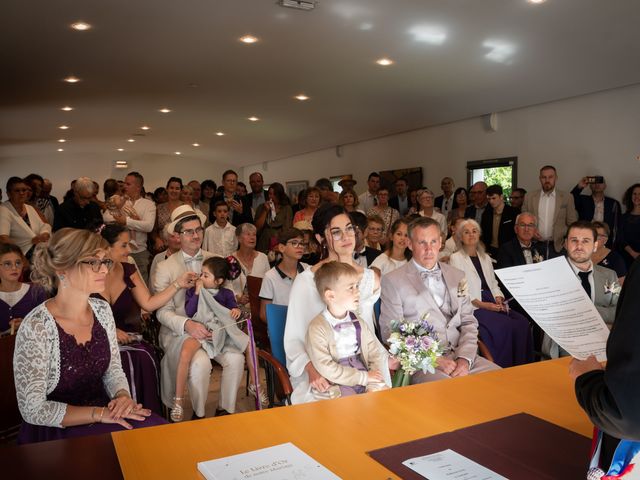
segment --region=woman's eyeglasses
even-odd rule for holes
[[[336,228],[338,227],[329,229],[333,240],[338,241],[342,240],[346,236],[355,236],[355,229],[353,225],[348,225],[344,229]]]
[[[79,263],[89,265],[94,273],[99,273],[103,264],[107,269],[109,272],[112,268],[114,263],[113,260],[105,258],[106,259],[96,259],[80,261]]]

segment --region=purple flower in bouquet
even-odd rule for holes
[[[437,358],[443,353],[433,326],[427,322],[428,314],[424,314],[419,321],[408,321],[404,319],[391,322],[392,333],[388,339],[390,353],[396,357],[400,363],[401,368],[394,374],[393,387],[408,385],[412,374],[419,370],[433,373],[437,364]]]

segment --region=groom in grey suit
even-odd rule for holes
[[[182,397],[184,392],[175,392],[176,373],[184,338],[190,336],[199,340],[210,339],[212,335],[203,324],[188,318],[185,311],[185,290],[179,289],[172,299],[157,311],[157,317],[161,325],[159,337],[160,343],[165,352],[162,362],[162,402],[170,408],[173,404],[173,396]],[[160,263],[157,268],[154,287],[156,292],[160,292],[175,282],[186,271],[193,271],[195,279],[200,275],[203,260],[214,255],[201,249],[203,231],[201,217],[186,204],[173,210],[168,234],[179,233],[181,249]],[[236,352],[220,353],[213,359],[223,367],[218,405],[216,416],[235,412],[236,397],[244,370],[244,355]],[[210,374],[212,369],[211,360],[203,348],[195,353],[190,365],[187,384],[191,399],[195,418],[202,418],[205,414],[205,404],[209,388]]]
[[[435,374],[418,372],[413,375],[411,383],[420,383],[499,369],[498,366],[477,355],[478,326],[466,288],[464,272],[445,264],[440,264],[437,260],[441,245],[441,237],[439,223],[428,217],[421,217],[411,222],[408,228],[409,244],[413,257],[408,263],[382,277],[380,326],[383,340],[389,338],[391,321],[403,319],[416,321],[421,319],[424,314],[428,314],[428,321],[434,328],[445,352],[439,360]]]

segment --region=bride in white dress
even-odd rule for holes
[[[353,261],[353,254],[356,242],[355,228],[343,207],[335,204],[327,204],[319,208],[314,215],[312,224],[317,238],[322,248],[322,260],[311,268],[297,275],[291,290],[284,336],[284,344],[287,360],[287,366],[293,387],[292,404],[311,402],[315,400],[311,392],[311,387],[323,393],[331,385],[313,366],[305,349],[305,338],[308,326],[312,319],[324,310],[325,306],[318,293],[314,282],[315,273],[320,266],[329,261],[338,261],[352,265],[362,276],[359,283],[360,297],[360,306],[357,315],[364,320],[369,329],[374,332],[373,306],[380,294],[380,278],[377,272],[368,268],[364,268]],[[385,371],[385,379],[390,386],[389,372]],[[381,343],[380,347],[388,355]]]

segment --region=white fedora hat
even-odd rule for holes
[[[205,215],[199,210],[194,210],[191,206],[187,205],[182,205],[173,210],[171,214],[171,222],[167,226],[167,231],[170,235],[175,233],[175,227],[177,223],[188,218],[193,217],[198,218],[203,226],[205,225],[206,219]]]

